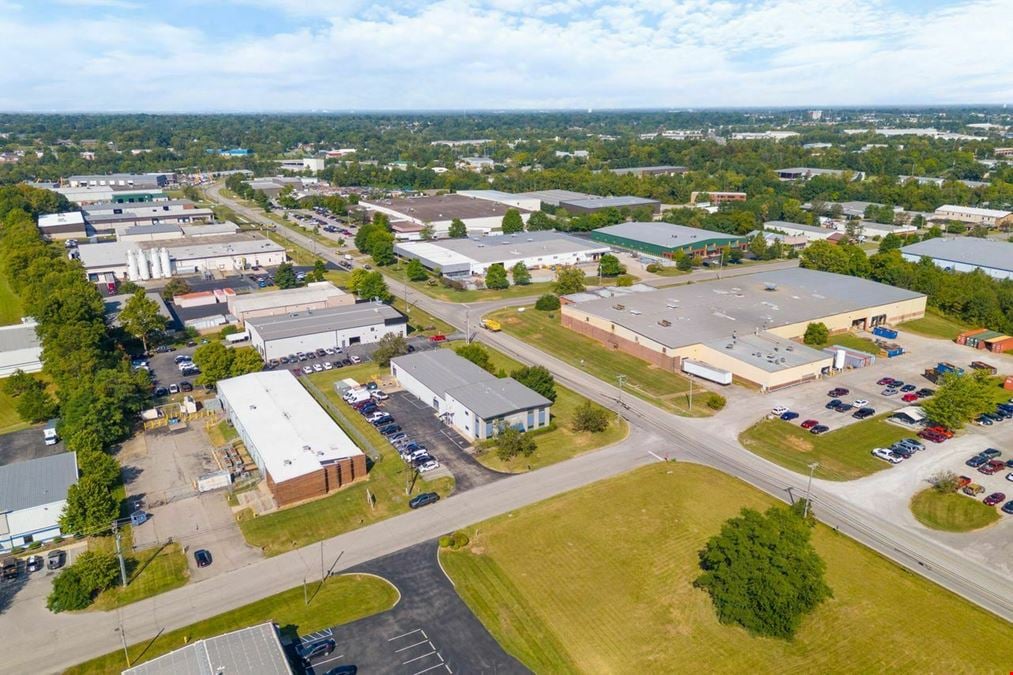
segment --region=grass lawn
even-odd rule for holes
[[[575,392],[556,383],[557,398],[552,407],[552,415],[555,425],[550,431],[534,432],[538,448],[531,457],[518,457],[505,461],[496,456],[494,447],[476,458],[479,462],[494,470],[515,473],[537,469],[622,440],[628,432],[628,425],[625,420],[614,418],[607,429],[602,433],[576,432],[571,429],[571,421],[576,410],[586,399]],[[489,353],[493,364],[507,373],[522,366],[520,363],[483,344]]]
[[[408,511],[408,496],[404,493],[408,469],[384,438],[363,418],[349,409],[333,389],[333,382],[350,376],[361,383],[378,374],[378,368],[373,362],[356,366],[317,373],[310,377],[329,402],[340,411],[347,411],[348,415],[334,418],[344,429],[350,426],[365,436],[380,453],[380,459],[371,465],[368,480],[350,486],[323,498],[257,517],[248,509],[240,513],[239,526],[249,544],[261,548],[266,556],[272,556],[350,531]],[[453,478],[440,478],[432,481],[419,481],[413,486],[412,495],[426,491],[434,491],[445,497],[453,491]],[[367,491],[375,500],[372,508],[367,500]]]
[[[28,423],[23,421],[16,411],[14,399],[6,394],[3,390],[4,381],[0,379],[0,434],[21,430],[32,426]]]
[[[888,468],[888,464],[870,455],[874,447],[886,447],[899,440],[913,435],[912,431],[887,423],[884,415],[845,426],[817,436],[802,428],[798,424],[776,419],[762,420],[740,434],[739,441],[750,451],[775,463],[802,474],[809,473],[808,464],[816,460],[820,464],[814,476],[831,480],[852,480]]]
[[[186,557],[179,543],[171,543],[162,548],[155,548],[135,552],[125,555],[129,583],[126,587],[116,586],[101,593],[89,609],[105,611],[117,608],[185,585],[188,579],[188,567]]]
[[[739,627],[719,623],[708,595],[691,584],[700,575],[697,552],[742,507],[765,508],[775,501],[739,480],[699,465],[660,463],[516,511],[473,527],[470,548],[441,551],[441,560],[461,596],[501,644],[534,672],[641,673],[739,673],[1008,672],[1010,625],[883,558],[876,553],[821,525],[815,528],[812,541],[827,565],[827,580],[835,595],[807,617],[793,642],[753,637]]]
[[[849,332],[829,336],[828,343],[822,346],[834,345],[857,350],[875,355],[879,355],[880,349],[873,340],[860,337]]]
[[[19,297],[10,286],[5,269],[0,269],[0,325],[19,324],[24,313],[21,301]]]
[[[458,290],[451,288],[447,288],[439,284],[431,286],[424,282],[414,282],[408,281],[408,288],[433,298],[450,302],[464,303],[536,296],[552,292],[553,282],[540,282],[523,285],[511,285],[507,289],[497,290],[488,289],[476,290]],[[403,270],[403,262],[395,266],[382,268],[383,273],[392,279],[401,287],[407,279]]]
[[[330,578],[306,606],[302,586],[291,589],[180,629],[163,633],[152,642],[148,641],[131,645],[128,649],[133,666],[184,646],[194,640],[210,637],[271,620],[279,625],[284,636],[292,636],[312,632],[335,625],[349,623],[387,610],[395,605],[399,597],[396,589],[387,581],[371,575],[344,575]],[[123,651],[118,650],[66,670],[66,674],[119,673],[126,667]]]
[[[438,334],[448,335],[457,331],[453,326],[414,305],[408,308],[405,301],[401,298],[395,298],[391,306],[407,315],[409,326],[409,335],[420,334]]]
[[[225,445],[238,437],[237,433],[233,426],[227,420],[223,420],[208,430],[209,439],[213,446],[217,448],[221,447]]]
[[[986,506],[982,501],[956,492],[940,492],[932,487],[915,494],[911,502],[911,511],[918,521],[929,528],[953,532],[965,532],[975,530],[992,524],[1001,518],[995,507]]]
[[[562,327],[558,312],[539,312],[528,306],[523,313],[508,307],[485,316],[499,321],[506,332],[613,385],[617,384],[617,375],[623,374],[627,377],[623,390],[676,414],[694,416],[708,416],[715,413],[704,405],[705,390],[696,383],[692,409],[689,405],[689,380],[681,375],[660,369],[624,352],[609,349],[593,340]]]
[[[929,337],[951,340],[955,339],[959,334],[974,327],[950,318],[932,309],[928,309],[924,317],[899,324],[898,329]]]

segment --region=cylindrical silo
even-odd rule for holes
[[[842,370],[846,363],[846,357],[847,353],[844,349],[839,349],[835,351],[834,362],[834,368],[837,370]]]
[[[151,275],[153,279],[158,279],[162,277],[161,262],[157,249],[152,249],[147,252],[150,259],[151,267]]]
[[[147,259],[142,251],[139,250],[134,253],[138,264],[139,276],[141,280],[146,280],[150,279],[149,267]]]
[[[128,280],[135,281],[139,279],[139,270],[137,261],[134,250],[127,250],[127,252]]]
[[[167,278],[172,276],[172,270],[169,255],[167,248],[163,247],[159,250],[163,275],[163,276]]]

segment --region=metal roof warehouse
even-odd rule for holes
[[[744,248],[748,246],[748,238],[663,222],[627,222],[597,229],[591,232],[592,239],[619,247],[668,258],[673,257],[680,249],[689,255],[715,256],[725,246]]]
[[[277,627],[271,621],[209,638],[197,640],[178,649],[123,671],[123,675],[220,675],[246,673],[255,673],[259,675],[289,675],[292,671],[280,640]]]
[[[924,257],[932,260],[939,267],[961,272],[969,272],[980,269],[990,276],[1000,279],[1013,279],[1013,243],[974,237],[956,237],[954,238],[933,238],[901,248],[901,254],[905,259],[915,262]]]

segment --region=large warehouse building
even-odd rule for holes
[[[396,237],[400,239],[421,239],[420,231],[424,225],[431,225],[436,237],[447,237],[452,219],[460,219],[465,225],[469,235],[487,235],[501,230],[503,217],[509,208],[516,208],[492,200],[470,197],[459,194],[449,194],[438,196],[416,197],[366,201],[360,201],[360,205],[373,211],[387,214]],[[530,210],[518,209],[524,222],[529,218]]]
[[[1005,228],[1013,226],[1013,211],[954,205],[947,204],[937,208],[933,215],[933,219],[946,220],[952,220],[992,228]]]
[[[78,472],[76,453],[66,452],[58,454],[30,459],[0,466],[0,551],[8,551],[12,548],[25,546],[34,542],[44,542],[62,535],[59,522],[70,486],[77,482]]]
[[[496,263],[503,263],[507,271],[521,261],[530,269],[546,268],[561,265],[573,265],[595,261],[610,250],[609,246],[551,231],[536,231],[515,234],[463,239],[450,239],[434,241],[403,242],[395,245],[395,253],[402,258],[417,259],[430,270],[438,269],[446,276],[484,275],[489,266]]]
[[[734,247],[744,250],[748,248],[749,238],[663,222],[627,222],[601,228],[591,232],[592,239],[620,248],[671,259],[679,250],[690,256],[700,256],[704,258],[718,257],[724,247]]]
[[[552,402],[512,378],[498,378],[448,349],[435,349],[397,357],[391,360],[391,373],[405,389],[424,403],[435,409],[440,419],[471,440],[492,438],[503,425],[526,431],[544,427],[550,423]]]
[[[289,369],[260,372],[219,381],[216,386],[224,411],[258,467],[278,505],[282,506],[324,495],[354,482],[365,479],[367,474],[365,455],[299,383]]]
[[[249,318],[245,321],[252,345],[266,359],[278,358],[292,354],[329,348],[342,348],[352,345],[378,342],[385,334],[392,333],[405,337],[407,333],[407,318],[395,309],[382,303],[372,302],[317,310],[309,310],[279,315]]]
[[[230,296],[228,300],[228,312],[241,322],[245,322],[247,319],[318,310],[355,304],[355,297],[334,286],[331,282],[323,281],[310,283],[303,287]]]
[[[969,272],[979,269],[990,276],[999,279],[1013,279],[1013,243],[973,237],[957,237],[955,238],[933,238],[900,248],[903,258],[912,262],[917,262],[923,258],[927,258],[943,269],[961,272]]]
[[[562,306],[562,325],[613,348],[623,350],[667,371],[684,370],[684,361],[691,360],[755,384],[767,391],[818,378],[833,363],[833,356],[793,341],[803,335],[809,322],[822,322],[833,332],[854,329],[869,330],[878,325],[893,324],[924,316],[926,296],[859,278],[795,268],[633,294],[620,298],[595,299]]]
[[[610,209],[618,209],[624,211],[645,208],[656,214],[660,213],[661,203],[657,200],[626,195],[627,196],[616,196],[602,197],[594,196],[586,198],[561,200],[558,207],[572,214],[589,214]]]

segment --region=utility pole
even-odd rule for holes
[[[470,323],[470,307],[466,307],[466,343],[470,344],[471,340]]]
[[[324,543],[322,539],[320,542],[320,558],[321,580],[321,584],[323,584],[325,578],[324,571],[324,550],[323,545]]]
[[[122,554],[121,545],[121,533],[118,521],[114,521],[112,526],[114,534],[115,542],[116,554],[118,558],[121,580],[122,586],[127,587],[127,577],[124,558]]]
[[[687,373],[689,381],[689,405],[690,411],[692,411],[693,403],[693,377],[692,373]]]
[[[623,399],[623,391],[627,378],[627,376],[623,374],[619,374],[617,377],[620,392],[619,399],[620,406],[624,406]]]
[[[127,665],[127,669],[131,667],[131,662],[123,628],[119,610],[117,610],[119,624],[119,627],[114,629],[114,631],[120,633],[121,641]]]
[[[808,465],[810,470],[806,494],[806,503],[804,509],[803,518],[807,517],[810,508],[811,500],[811,490],[814,471],[820,466],[819,462],[813,462]]]

